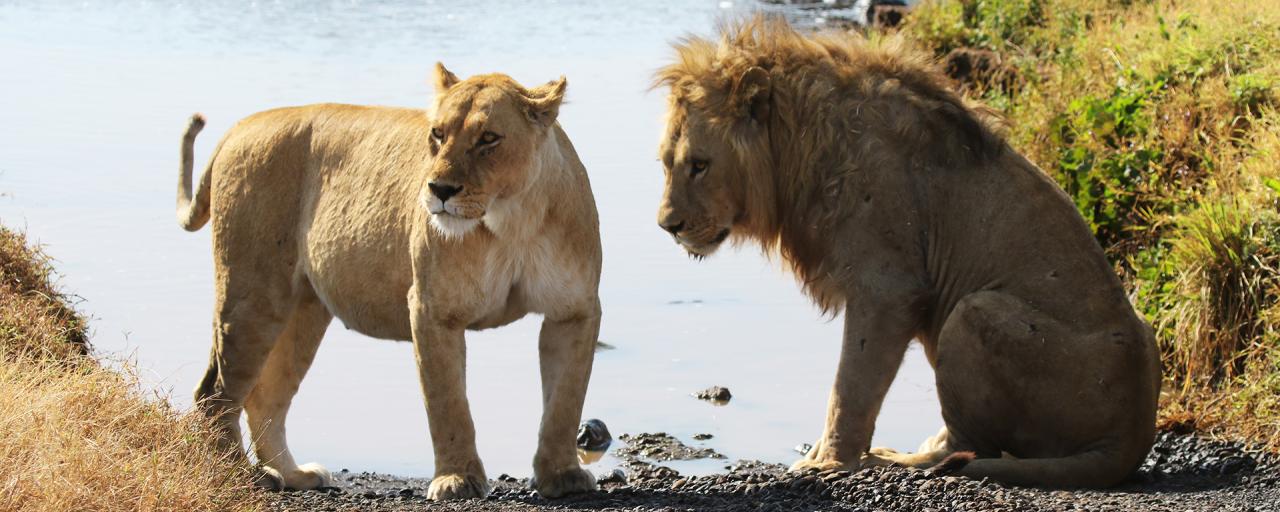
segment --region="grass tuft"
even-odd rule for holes
[[[0,227],[0,440],[0,511],[130,511],[263,510],[263,498],[249,486],[249,468],[212,446],[209,421],[199,414],[182,414],[172,409],[165,400],[143,396],[134,375],[105,368],[89,355],[85,321],[56,289],[48,258],[27,243],[22,235]]]

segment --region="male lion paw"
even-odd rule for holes
[[[487,496],[490,490],[489,482],[484,476],[456,474],[437,475],[431,482],[426,497],[431,500],[448,500],[457,499],[480,498]]]
[[[894,466],[896,465],[901,466],[907,465],[899,462],[906,456],[890,449],[873,449],[871,452],[863,455],[860,462],[860,468]]]
[[[822,460],[807,458],[796,461],[790,468],[789,471],[794,472],[805,472],[809,471],[816,472],[823,472],[845,470],[853,471],[859,468],[855,467],[849,467],[835,460]]]
[[[889,458],[895,455],[899,455],[901,453],[896,450],[891,448],[885,447],[876,447],[869,450],[870,454],[882,457]]]
[[[593,491],[598,489],[594,476],[587,470],[577,467],[554,473],[548,476],[535,476],[531,484],[541,497],[550,498],[558,498],[569,494]]]

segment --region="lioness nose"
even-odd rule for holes
[[[457,194],[462,190],[462,186],[456,186],[441,184],[432,182],[427,185],[433,194],[443,202]]]
[[[673,235],[677,235],[681,231],[685,225],[684,221],[680,221],[675,223],[660,224],[661,227]]]

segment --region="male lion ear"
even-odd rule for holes
[[[460,81],[458,77],[444,67],[441,62],[437,62],[435,66],[434,82],[437,93],[443,93]]]
[[[732,104],[746,114],[754,121],[758,123],[763,123],[767,121],[769,115],[770,93],[771,87],[770,78],[767,71],[757,66],[753,66],[747,70],[738,78],[733,87],[730,97]]]
[[[527,115],[532,122],[546,126],[552,125],[556,120],[567,86],[567,79],[562,75],[559,79],[529,90],[527,100],[528,104]]]

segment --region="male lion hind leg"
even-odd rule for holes
[[[245,405],[250,431],[250,439],[265,474],[272,482],[268,485],[275,489],[308,490],[331,485],[333,476],[322,466],[314,463],[297,465],[287,445],[286,434],[286,417],[293,397],[310,366],[332,316],[311,291],[307,291],[288,318],[285,328],[272,349],[257,384],[248,397]]]
[[[444,326],[433,320],[420,300],[416,285],[409,293],[414,347],[425,401],[435,460],[435,473],[427,493],[428,499],[437,500],[479,498],[488,495],[490,487],[475,445],[475,430],[465,389],[465,336],[462,328]]]
[[[275,300],[261,294],[250,295],[227,293],[223,297],[242,297],[237,300],[220,301],[216,308],[217,316],[214,327],[214,343],[207,372],[193,395],[197,409],[213,419],[217,445],[223,449],[246,461],[239,423],[245,401],[257,382],[261,371],[276,340],[284,328],[284,316],[276,305],[288,303],[284,300]],[[271,488],[275,482],[265,475],[259,475],[256,484]]]
[[[915,453],[902,453],[890,448],[882,447],[872,448],[869,453],[872,457],[864,459],[864,466],[873,465],[895,465],[925,469],[937,468],[942,469],[939,465],[952,455],[958,452],[967,452],[966,448],[955,445],[948,430],[944,425],[938,434],[925,440],[920,446]]]
[[[543,413],[537,450],[534,460],[534,477],[532,485],[542,496],[551,498],[598,489],[591,473],[580,467],[577,457],[575,436],[581,415],[593,361],[595,342],[598,335],[600,315],[597,305],[593,311],[564,320],[544,319],[539,340],[540,364],[543,393]]]
[[[936,369],[939,396],[950,439],[959,438],[979,456],[970,462],[952,460],[953,473],[972,478],[988,478],[1010,484],[1057,487],[1103,487],[1117,484],[1132,473],[1150,446],[1126,441],[1141,438],[1143,429],[1153,429],[1154,404],[1149,418],[1143,418],[1138,403],[1129,404],[1136,396],[1123,377],[1139,369],[1126,367],[1128,359],[1114,341],[1079,333],[1072,324],[1061,322],[1013,295],[985,290],[964,297],[949,316],[939,336]],[[1022,458],[1001,455],[1007,452]]]

